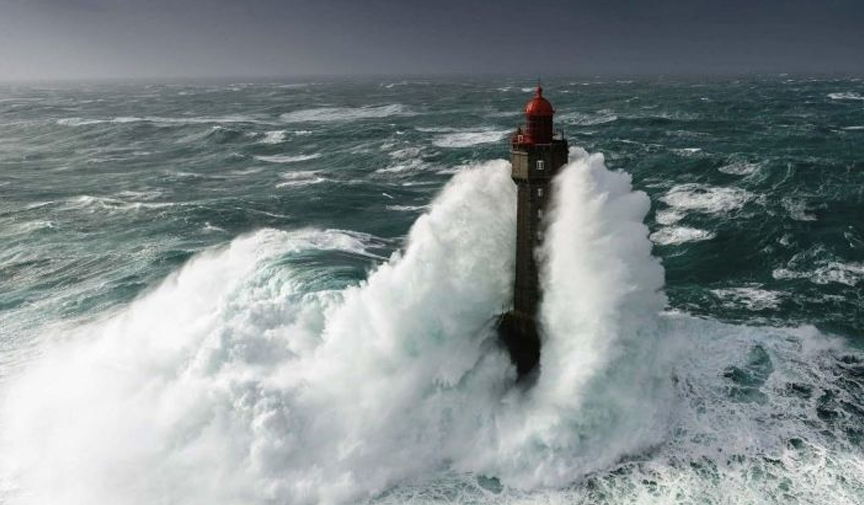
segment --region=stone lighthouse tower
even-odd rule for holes
[[[540,342],[535,319],[540,296],[536,250],[543,241],[545,214],[550,195],[550,183],[560,168],[568,162],[568,144],[562,133],[554,133],[553,124],[554,110],[550,102],[544,97],[542,88],[538,85],[534,96],[525,107],[526,125],[517,129],[511,140],[512,178],[518,187],[517,208],[516,259],[513,309],[500,317],[498,325],[499,335],[506,346],[521,378],[530,372],[538,365],[540,354]]]

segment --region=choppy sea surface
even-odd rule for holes
[[[509,179],[508,138],[533,90],[532,82],[500,79],[164,84],[76,84],[0,87],[0,503],[225,503],[699,503],[862,503],[864,488],[864,79],[772,76],[734,79],[553,80],[543,84],[572,147],[571,162],[557,179],[547,238],[542,248],[544,355],[533,387],[514,385],[515,372],[496,343],[491,321],[511,302],[516,190]]]

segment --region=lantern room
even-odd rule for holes
[[[551,104],[547,99],[543,97],[543,91],[542,87],[538,85],[535,91],[535,96],[525,105],[526,127],[524,131],[520,127],[513,141],[517,144],[547,144],[552,142],[553,138],[553,120],[554,110]]]

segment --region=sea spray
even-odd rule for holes
[[[574,476],[607,467],[623,456],[637,452],[664,439],[671,390],[669,360],[674,358],[672,344],[664,341],[657,317],[667,301],[663,293],[664,272],[659,260],[651,255],[652,246],[644,220],[651,206],[647,194],[632,189],[630,174],[606,169],[602,154],[589,155],[580,149],[574,149],[571,162],[556,180],[547,239],[540,253],[543,259],[541,277],[545,292],[540,311],[544,337],[540,379],[534,391],[534,406],[548,418],[544,421],[553,427],[545,441],[556,462],[538,472],[544,485],[561,485],[572,481]]]
[[[2,469],[12,472],[21,492],[16,498],[23,503],[143,503],[158,501],[194,503],[223,503],[260,499],[250,461],[256,450],[256,433],[266,427],[281,397],[266,386],[266,370],[308,347],[310,335],[290,329],[313,327],[316,317],[302,306],[294,284],[271,264],[279,255],[306,249],[338,249],[361,252],[364,246],[353,237],[337,233],[306,230],[290,233],[265,230],[234,240],[230,246],[199,255],[153,290],[110,318],[70,330],[67,334],[48,336],[61,341],[4,393]],[[290,432],[277,442],[284,444],[292,438]],[[291,340],[279,338],[290,332]]]
[[[547,351],[542,358],[543,373],[536,394],[571,402],[589,379],[625,350],[620,347],[636,337],[640,329],[652,329],[657,314],[664,308],[666,300],[662,292],[664,273],[659,261],[651,255],[652,244],[648,238],[649,231],[643,221],[651,205],[647,195],[633,190],[629,174],[607,170],[602,154],[589,155],[582,150],[574,149],[574,161],[565,168],[555,182],[547,236],[542,251],[542,282],[544,289],[541,318],[545,333],[544,345]]]
[[[506,356],[495,345],[490,323],[511,295],[513,255],[509,252],[515,230],[515,191],[509,178],[509,164],[493,162],[459,173],[412,228],[405,251],[375,271],[365,284],[345,291],[342,305],[328,313],[321,344],[291,379],[305,385],[298,398],[308,416],[304,449],[287,475],[278,476],[288,496],[316,501],[334,502],[380,493],[402,480],[432,474],[469,448],[475,431],[496,405],[498,397],[514,376]],[[313,494],[305,496],[297,483],[310,487]]]
[[[540,310],[542,345],[540,373],[535,386],[525,394],[508,399],[495,420],[502,428],[490,434],[489,445],[496,449],[478,448],[470,469],[501,478],[506,484],[525,489],[569,484],[592,471],[605,468],[623,456],[646,448],[663,440],[671,392],[669,361],[674,355],[663,340],[657,315],[665,306],[662,265],[651,254],[652,246],[643,220],[651,205],[646,194],[632,190],[629,174],[607,170],[602,155],[589,155],[582,149],[572,149],[571,159],[553,183],[553,199],[543,246],[539,251],[543,297]]]
[[[363,245],[354,235],[310,230],[291,232],[262,231],[195,259],[160,286],[111,318],[77,328],[12,388],[7,405],[7,446],[32,503],[148,503],[159,500],[188,503],[255,503],[275,500],[296,503],[337,503],[380,494],[395,485],[450,469],[498,476],[506,485],[524,488],[568,483],[655,439],[654,419],[644,418],[650,429],[627,420],[626,409],[653,410],[646,374],[605,372],[609,364],[634,351],[648,368],[652,361],[638,341],[662,307],[662,270],[652,257],[643,218],[648,206],[644,195],[632,192],[627,175],[606,171],[601,159],[581,152],[561,175],[549,229],[543,278],[548,291],[542,307],[545,347],[540,378],[531,392],[514,388],[515,371],[496,342],[492,322],[511,299],[516,196],[507,162],[492,162],[458,173],[411,229],[405,250],[378,267],[365,283],[340,291],[312,291],[279,258],[310,248],[333,248],[363,253]],[[626,390],[628,379],[641,381],[643,389]]]
[[[329,503],[380,493],[401,480],[424,475],[446,466],[447,459],[464,452],[514,375],[506,357],[494,344],[490,322],[510,296],[516,196],[506,162],[492,162],[457,175],[410,233],[406,249],[374,272],[366,283],[342,292],[309,292],[280,258],[305,249],[340,249],[362,253],[362,243],[350,235],[312,230],[288,233],[265,230],[198,257],[158,287],[108,319],[75,328],[60,337],[68,342],[46,351],[45,358],[11,385],[3,408],[4,466],[11,469],[22,491],[16,498],[27,503],[256,503],[260,502]]]

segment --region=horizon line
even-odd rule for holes
[[[321,81],[342,82],[354,80],[360,82],[378,79],[423,79],[427,80],[465,78],[470,79],[486,79],[495,78],[537,82],[537,74],[522,73],[488,72],[473,73],[463,72],[437,72],[435,73],[377,73],[343,74],[333,73],[285,74],[215,75],[187,76],[180,75],[150,76],[37,77],[8,78],[0,77],[0,85],[56,84],[163,83],[232,82],[300,82]],[[603,73],[560,73],[541,74],[541,78],[545,81],[553,83],[557,80],[568,79],[594,80],[599,79],[644,79],[653,80],[667,78],[684,78],[688,79],[709,78],[735,78],[780,77],[808,78],[821,77],[844,78],[864,78],[864,72],[834,71],[830,72],[820,71],[811,72],[797,71],[715,71],[710,72],[656,72],[622,73],[615,72]]]

